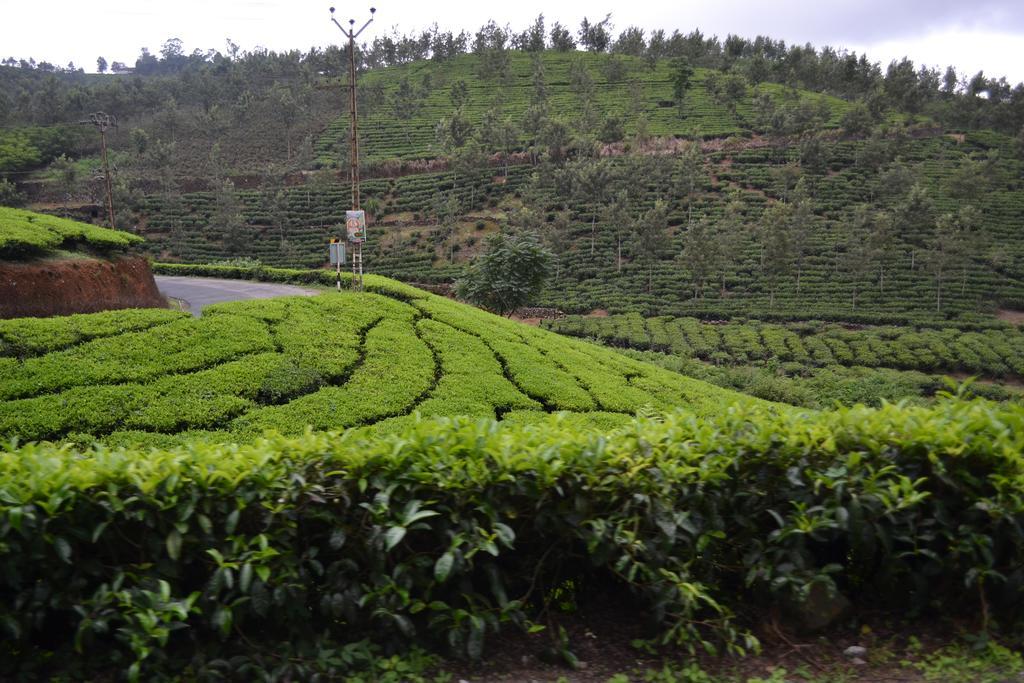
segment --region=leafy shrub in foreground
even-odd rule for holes
[[[153,680],[170,673],[187,678],[274,677],[301,663],[306,678],[319,671],[316,657],[289,657],[292,652],[341,651],[342,644],[366,638],[390,648],[418,643],[472,657],[481,657],[488,637],[512,623],[525,627],[557,586],[574,586],[576,601],[597,600],[607,591],[629,591],[662,628],[661,642],[735,650],[754,644],[736,614],[743,605],[800,601],[818,583],[902,613],[941,604],[944,612],[964,611],[1008,624],[1019,617],[1023,583],[1024,408],[950,400],[931,408],[887,407],[807,414],[750,406],[704,420],[685,413],[632,422],[613,434],[590,431],[556,417],[533,428],[462,419],[417,422],[389,439],[312,433],[296,438],[272,437],[247,446],[194,444],[174,450],[72,450],[42,443],[14,449],[0,455],[0,676],[43,677],[58,672],[89,679],[118,669]]]

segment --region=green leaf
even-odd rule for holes
[[[61,560],[69,564],[71,563],[71,558],[72,550],[70,544],[62,537],[57,537],[54,542],[54,546],[57,553]]]
[[[234,534],[240,517],[240,510],[235,509],[227,516],[225,524],[225,530],[228,535]]]
[[[467,645],[467,653],[470,658],[475,661],[480,660],[482,656],[485,631],[485,623],[483,619],[473,614],[470,619],[470,630]]]
[[[213,615],[213,624],[220,632],[223,637],[227,637],[231,629],[233,618],[230,608],[220,606]]]
[[[249,591],[253,576],[253,568],[251,564],[247,562],[242,566],[239,577],[239,588],[242,593],[248,593]]]
[[[20,532],[23,518],[23,508],[19,506],[15,506],[10,508],[7,512],[9,521],[12,527]]]
[[[168,554],[171,559],[177,561],[180,557],[182,542],[182,537],[178,530],[174,528],[167,536],[165,542],[166,549]]]
[[[515,533],[510,527],[503,523],[498,522],[494,524],[494,529],[500,541],[507,547],[511,548],[515,540]]]
[[[339,528],[333,531],[329,539],[329,546],[334,550],[339,550],[344,544],[347,538],[343,529]]]
[[[388,529],[385,535],[385,547],[386,551],[389,551],[395,547],[404,537],[407,531],[405,527],[396,526]]]
[[[434,568],[434,576],[435,580],[442,583],[446,581],[452,569],[454,562],[454,554],[450,551],[440,556],[435,563]]]

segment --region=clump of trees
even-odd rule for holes
[[[461,298],[500,315],[509,315],[519,308],[531,303],[540,292],[549,276],[552,256],[533,232],[520,231],[512,234],[498,233],[488,236],[484,251],[471,262],[464,276],[456,282],[456,293]]]

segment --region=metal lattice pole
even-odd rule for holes
[[[78,123],[91,124],[99,130],[101,137],[101,149],[108,213],[109,227],[116,230],[112,193],[111,177],[109,169],[106,140],[106,131],[112,128],[117,128],[117,121],[115,116],[100,112],[96,112]]]
[[[349,19],[349,29],[344,28],[334,17],[335,7],[330,7],[331,20],[342,32],[348,38],[350,133],[349,137],[350,149],[350,160],[351,204],[353,210],[358,211],[360,207],[360,187],[356,77],[355,40],[372,21],[376,10],[374,6],[370,8],[371,17],[358,31],[354,29],[355,19]],[[352,265],[354,279],[359,289],[362,289],[363,280],[362,253],[362,241],[357,241],[353,243]]]

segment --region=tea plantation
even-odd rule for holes
[[[181,439],[250,440],[271,429],[284,434],[372,425],[382,432],[411,423],[411,414],[528,419],[556,411],[576,412],[598,425],[623,424],[640,409],[663,410],[684,406],[704,415],[744,398],[601,348],[515,323],[383,278],[370,278],[372,293],[339,292],[320,296],[222,304],[206,308],[200,320],[168,311],[126,311],[48,319],[13,319],[0,324],[0,434],[22,440],[105,437],[109,442],[170,442],[170,435],[185,434]]]
[[[199,318],[165,309],[130,309],[61,317],[0,320],[0,680],[426,682],[403,656],[443,655],[471,667],[494,654],[582,668],[575,651],[581,613],[600,614],[636,652],[685,660],[757,653],[762,640],[778,640],[810,666],[795,674],[805,680],[851,680],[858,669],[824,672],[803,645],[876,637],[868,623],[908,633],[933,627],[966,634],[978,649],[1019,646],[1024,623],[1024,333],[1013,321],[1024,318],[1024,149],[1019,92],[992,78],[940,90],[939,74],[895,64],[886,74],[862,57],[774,43],[675,35],[629,48],[629,30],[608,47],[547,46],[541,20],[538,47],[488,24],[468,55],[469,37],[438,32],[376,40],[360,50],[362,205],[369,213],[365,290],[210,305]],[[120,231],[17,209],[0,207],[0,261],[139,247],[155,258],[157,272],[332,285],[325,243],[340,232],[351,189],[343,179],[348,118],[337,107],[341,51],[184,55],[172,39],[158,57],[145,51],[133,74],[89,79],[0,65],[12,94],[2,116],[24,127],[0,129],[0,200],[84,217],[100,206],[93,144],[59,123],[100,103],[123,107],[122,128],[109,134]],[[555,311],[537,328],[414,287],[446,291],[494,232],[536,232],[552,255],[547,287],[535,303]],[[907,102],[906,71],[924,103]]]
[[[54,216],[11,208],[0,207],[0,260],[20,260],[28,257],[39,256],[57,250],[73,250],[81,248],[99,251],[121,250],[143,242],[142,238],[125,232],[112,230]]]
[[[745,90],[734,109],[712,97],[706,85],[714,70],[696,68],[681,106],[674,102],[671,61],[662,59],[652,64],[634,56],[550,51],[534,56],[521,52],[510,52],[505,76],[494,78],[483,77],[480,56],[466,54],[444,62],[425,61],[369,71],[361,84],[368,100],[365,124],[361,126],[362,143],[372,161],[431,158],[438,153],[436,129],[439,120],[452,114],[451,86],[461,81],[467,85],[463,113],[470,126],[480,126],[487,112],[496,111],[516,122],[523,120],[526,110],[539,98],[537,84],[542,83],[546,107],[552,116],[568,120],[578,115],[581,102],[579,80],[588,81],[594,92],[583,95],[603,123],[604,116],[621,116],[626,136],[636,134],[637,115],[643,113],[648,135],[660,137],[724,137],[747,134],[756,127],[752,101],[763,92],[779,98],[786,90],[778,84],[766,83]],[[342,116],[314,143],[319,165],[336,166],[339,149],[347,144],[348,121]],[[831,113],[827,122],[835,128],[850,103],[838,98],[807,93],[817,102],[825,103]],[[400,107],[402,89],[412,87],[417,96],[409,108]],[[522,133],[514,148],[528,144],[528,136]]]
[[[557,254],[556,277],[540,303],[570,312],[609,311],[708,318],[753,317],[783,321],[817,319],[873,324],[946,324],[958,327],[1006,308],[1024,307],[1024,257],[1016,235],[1024,214],[1021,198],[1021,162],[1013,157],[1012,139],[994,134],[967,134],[962,142],[946,136],[900,137],[821,140],[824,167],[813,172],[799,168],[799,148],[764,146],[727,151],[708,149],[693,163],[677,156],[622,156],[569,163],[564,167],[513,165],[506,179],[499,169],[424,173],[363,183],[364,200],[377,207],[364,257],[372,271],[413,282],[433,283],[454,281],[490,231],[526,228],[538,232]],[[322,263],[326,239],[337,232],[349,190],[344,183],[281,190],[272,203],[265,191],[249,190],[230,193],[242,221],[232,231],[217,222],[224,192],[193,193],[171,200],[149,195],[141,209],[150,252],[164,259],[205,264],[244,255],[271,265],[312,266]],[[765,261],[766,225],[773,207],[790,205],[794,179],[800,177],[805,209],[794,234],[785,234],[777,262]],[[943,235],[936,226],[941,215],[956,215],[965,205],[978,209],[970,238],[937,266]],[[699,272],[691,260],[697,230],[720,246]],[[666,212],[660,232],[643,233],[639,227],[658,201]],[[979,179],[970,200],[957,195],[965,176]],[[586,183],[603,176],[604,201]],[[894,221],[885,236],[865,223],[873,214],[875,227]],[[915,209],[908,202],[914,185],[923,204]],[[882,147],[881,160],[868,161]]]

